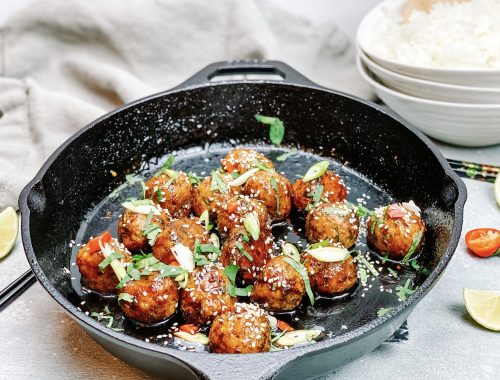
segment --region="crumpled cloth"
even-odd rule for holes
[[[0,30],[0,210],[9,205],[14,206],[23,187],[36,173],[46,158],[66,139],[89,122],[110,110],[130,101],[175,86],[213,61],[242,59],[272,59],[284,61],[317,83],[363,97],[370,97],[371,90],[359,77],[354,64],[354,47],[335,25],[315,25],[264,0],[185,0],[181,1],[107,0],[38,0],[9,20]]]

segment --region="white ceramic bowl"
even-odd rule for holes
[[[362,51],[358,49],[358,53],[362,61],[381,83],[390,88],[403,93],[414,96],[429,99],[451,102],[482,104],[500,104],[500,88],[488,88],[461,86],[430,81],[407,76],[388,70],[374,62]]]
[[[407,95],[389,88],[376,81],[358,56],[357,65],[361,74],[367,82],[373,86],[378,97],[393,110],[403,118],[428,135],[442,141],[457,145],[473,147],[493,145],[500,143],[500,104],[479,104],[457,103],[430,100]]]
[[[361,50],[375,62],[388,70],[413,77],[432,81],[465,86],[500,88],[500,70],[496,69],[460,69],[438,68],[425,67],[399,63],[395,61],[385,59],[374,53],[371,47],[371,37],[381,26],[386,18],[386,14],[401,14],[402,9],[407,0],[386,0],[380,4],[367,14],[361,22],[357,32],[357,43]]]

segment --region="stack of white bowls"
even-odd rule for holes
[[[359,27],[357,35],[358,55],[357,65],[362,75],[374,89],[379,98],[402,117],[428,135],[442,141],[458,145],[474,147],[492,145],[500,143],[500,70],[488,69],[455,69],[414,66],[384,59],[373,52],[370,47],[370,37],[388,13],[401,14],[402,9],[407,0],[387,0],[377,6],[364,18]]]

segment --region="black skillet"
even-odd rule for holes
[[[460,236],[466,191],[464,185],[432,143],[418,131],[372,103],[316,85],[282,62],[224,62],[210,65],[175,89],[138,100],[104,116],[84,128],[63,144],[47,161],[33,180],[22,192],[19,202],[22,215],[22,236],[27,257],[37,278],[55,300],[98,342],[121,359],[150,373],[170,378],[305,378],[329,371],[372,350],[389,337],[406,319],[415,306],[436,282],[451,258]],[[83,312],[69,273],[71,250],[68,245],[71,238],[84,239],[116,220],[116,212],[102,209],[117,203],[103,201],[110,192],[125,181],[125,174],[139,170],[150,172],[160,158],[172,152],[178,152],[180,166],[200,163],[200,157],[209,157],[241,144],[252,145],[274,158],[285,149],[295,147],[310,152],[295,157],[295,172],[305,172],[310,163],[318,159],[314,154],[332,158],[335,169],[352,185],[351,198],[363,192],[374,195],[366,204],[371,207],[391,199],[402,201],[413,199],[422,209],[428,230],[419,263],[430,272],[408,270],[403,273],[418,289],[402,303],[374,288],[363,298],[360,290],[339,300],[322,300],[316,309],[303,307],[299,326],[312,327],[316,321],[332,333],[317,343],[284,351],[245,355],[228,355],[188,352],[144,340],[144,332],[126,324],[125,333],[113,331]],[[282,148],[269,146],[266,129],[253,119],[255,113],[280,117],[286,124],[286,133]],[[376,314],[377,310],[389,304],[395,307],[380,319]],[[238,79],[220,80],[228,75],[236,75]],[[273,79],[254,79],[271,75]]]

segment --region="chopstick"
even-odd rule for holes
[[[4,289],[0,293],[0,313],[4,309],[13,301],[32,285],[36,282],[36,278],[34,274],[31,269],[23,274]]]
[[[447,159],[449,163],[452,168],[460,177],[493,183],[500,172],[500,167],[491,165],[475,163],[468,162],[451,159]]]

